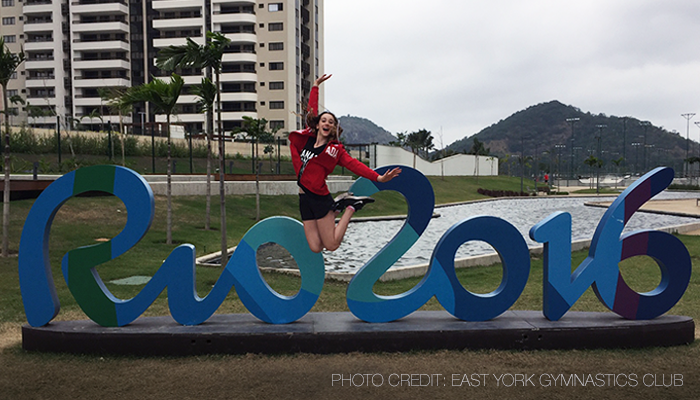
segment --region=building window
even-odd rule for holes
[[[269,63],[269,70],[283,70],[284,68],[284,63],[282,62],[271,62],[273,63]]]
[[[270,43],[268,47],[270,51],[277,51],[284,50],[284,43],[282,42],[273,42],[275,43]]]
[[[260,82],[260,86],[263,87],[265,86],[265,82]]]
[[[270,90],[284,90],[284,82],[282,81],[278,81],[280,82],[270,82],[269,86]]]
[[[2,25],[14,25],[15,23],[15,17],[3,17],[2,20]]]
[[[8,90],[7,92],[8,98],[19,95],[18,94],[18,90]]]
[[[279,130],[284,129],[284,121],[270,121],[270,129],[274,131],[275,130]]]
[[[7,36],[3,36],[4,42],[7,43],[15,43],[16,41],[16,36],[14,35],[5,35]]]
[[[284,101],[270,101],[269,106],[270,109],[284,109]]]
[[[283,23],[279,22],[275,23],[269,23],[268,26],[268,30],[271,31],[282,31],[283,29]]]
[[[14,0],[2,0],[2,6],[5,7],[9,7],[14,6]]]
[[[269,12],[273,12],[282,11],[283,9],[283,3],[270,3],[268,6],[268,10]]]

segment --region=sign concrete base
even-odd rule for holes
[[[456,319],[444,311],[418,311],[398,321],[387,323],[365,323],[348,312],[313,312],[290,324],[270,324],[262,322],[250,314],[215,315],[201,325],[182,326],[169,317],[142,317],[127,326],[115,328],[102,327],[89,320],[71,321],[55,321],[43,327],[22,326],[23,348],[30,351],[151,356],[182,356],[202,354],[295,353],[399,352],[417,350],[505,349],[510,350],[628,348],[637,348],[688,344],[694,341],[695,323],[690,317],[666,315],[651,320],[641,321],[625,320],[612,313],[586,312],[569,312],[561,320],[554,322],[546,320],[540,311],[526,311],[510,310],[493,320],[481,322],[467,322]]]

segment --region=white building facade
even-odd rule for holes
[[[312,83],[323,71],[323,0],[258,1],[254,0],[30,0],[2,0],[2,34],[12,52],[18,52],[22,47],[28,57],[9,86],[10,93],[20,95],[30,106],[17,106],[18,115],[10,121],[16,125],[24,122],[37,127],[55,127],[57,115],[65,123],[71,119],[85,124],[118,123],[119,115],[108,107],[104,99],[104,89],[137,86],[156,78],[168,80],[170,75],[154,66],[159,49],[172,45],[184,45],[188,37],[200,44],[204,44],[207,31],[220,32],[232,40],[223,57],[221,80],[222,115],[225,134],[242,125],[243,116],[266,119],[280,134],[301,128],[303,111]],[[205,115],[199,112],[196,96],[190,94],[190,88],[200,83],[206,71],[190,68],[174,71],[185,78],[185,85],[173,121],[183,125],[187,132],[198,133],[205,129]],[[147,104],[140,104],[125,118],[125,122],[160,121],[166,117],[153,115]]]
[[[368,153],[370,168],[377,168],[392,165],[403,165],[412,167],[418,170],[426,176],[497,176],[499,169],[499,161],[497,157],[493,156],[474,155],[466,154],[457,154],[434,161],[427,161],[413,154],[412,152],[400,147],[374,144],[370,144]]]

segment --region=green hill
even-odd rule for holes
[[[342,138],[346,144],[364,144],[373,143],[386,144],[397,139],[393,135],[386,130],[378,126],[368,119],[348,115],[339,118],[340,125],[343,129]]]
[[[496,155],[503,159],[516,158],[522,153],[527,157],[536,156],[545,163],[548,158],[560,160],[562,168],[570,168],[570,163],[573,157],[574,168],[582,172],[587,171],[582,161],[591,155],[598,156],[600,148],[600,156],[608,170],[613,164],[612,160],[618,160],[624,156],[622,163],[625,172],[640,171],[646,165],[647,170],[656,165],[667,165],[678,168],[686,157],[686,139],[676,132],[670,132],[662,128],[651,125],[644,126],[641,121],[632,117],[621,117],[585,112],[573,106],[565,105],[556,100],[532,106],[516,113],[484,129],[473,136],[464,138],[449,145],[447,149],[457,152],[469,151],[475,138],[484,143],[486,148],[490,148],[491,154]],[[691,143],[689,156],[697,155],[698,149],[696,143]],[[566,119],[579,118],[574,124],[574,136],[572,141],[572,125]],[[646,146],[646,163],[644,159]]]

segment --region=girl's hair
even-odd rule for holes
[[[316,135],[318,134],[317,127],[321,118],[325,114],[329,114],[334,118],[335,122],[335,128],[337,129],[331,131],[331,136],[329,137],[329,141],[340,141],[340,135],[344,130],[340,127],[338,118],[334,114],[329,111],[325,111],[316,116],[312,115],[311,113],[307,114],[306,122],[308,127],[311,128]]]

